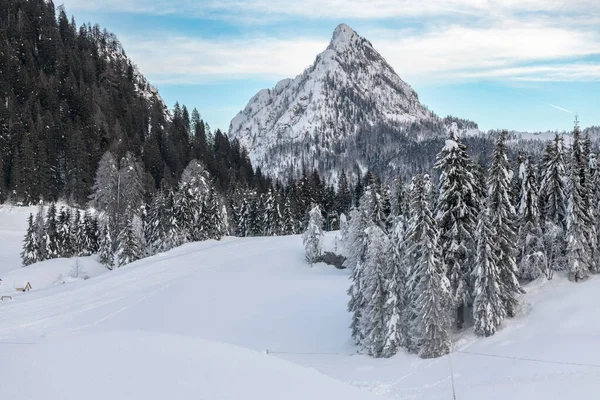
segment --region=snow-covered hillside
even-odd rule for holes
[[[310,162],[312,157],[322,152],[336,154],[343,152],[349,141],[355,140],[359,127],[380,124],[394,125],[432,119],[433,115],[421,104],[415,91],[397,75],[393,69],[374,48],[369,41],[361,37],[347,25],[341,24],[335,30],[330,43],[326,50],[319,54],[312,65],[294,79],[281,80],[273,89],[264,89],[254,96],[243,110],[232,120],[229,131],[230,137],[238,139],[248,150],[253,164],[261,166],[267,173],[278,174],[300,166],[302,161]]]
[[[350,315],[346,312],[348,273],[319,263],[311,268],[305,262],[300,236],[267,238],[227,239],[189,244],[90,279],[36,289],[0,303],[0,393],[7,398],[56,400],[71,399],[191,398],[224,399],[374,399],[378,393],[385,398],[412,399],[452,399],[448,357],[426,361],[402,352],[389,359],[373,359],[356,353],[349,334]],[[597,278],[576,285],[557,275],[553,281],[540,281],[528,286],[519,316],[505,322],[496,336],[478,340],[469,330],[455,336],[454,352],[451,356],[458,399],[494,399],[561,400],[565,398],[592,399],[600,393],[600,368],[590,365],[600,365],[600,322],[597,317],[600,282]],[[34,279],[44,264],[19,270],[23,277]],[[0,212],[0,229],[7,230],[5,212]],[[329,247],[335,247],[335,234],[329,234]],[[0,246],[15,246],[4,239]]]

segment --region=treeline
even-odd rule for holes
[[[513,170],[507,156],[506,131],[498,136],[487,172],[470,158],[461,139],[453,132],[437,157],[436,170],[441,173],[435,194],[429,174],[415,175],[407,188],[400,183],[391,199],[386,188],[373,181],[368,185],[357,207],[351,210],[349,223],[342,226],[343,242],[349,254],[345,265],[352,270],[348,309],[352,314],[351,330],[354,341],[364,352],[375,357],[390,357],[403,347],[426,358],[443,356],[451,350],[452,320],[458,330],[471,323],[477,336],[492,336],[503,320],[518,313],[522,284],[543,276],[551,279],[555,271],[565,271],[571,281],[580,282],[600,270],[599,234],[600,230],[600,177],[596,156],[588,136],[584,139],[576,126],[571,149],[565,149],[562,136],[549,143],[542,158],[537,162],[531,157],[520,156]]]
[[[98,252],[99,246],[99,232],[98,219],[88,211],[83,212],[66,207],[62,207],[58,210],[53,202],[44,214],[44,208],[40,205],[36,216],[30,215],[28,221],[28,226],[21,255],[24,267],[37,262],[55,258],[79,256],[89,256]]]
[[[177,105],[169,112],[158,95],[128,58],[116,37],[97,25],[85,24],[77,26],[74,20],[69,20],[63,7],[56,10],[52,0],[11,0],[0,2],[0,150],[0,203],[9,200],[15,204],[37,204],[40,200],[52,202],[61,200],[73,205],[85,206],[91,194],[96,170],[103,154],[108,150],[119,160],[130,152],[142,165],[145,173],[143,183],[149,195],[158,189],[175,189],[186,165],[193,159],[201,160],[211,174],[218,189],[224,191],[231,186],[244,185],[263,191],[271,184],[253,169],[245,151],[237,142],[232,142],[220,131],[212,132],[196,110],[188,111],[186,107]]]
[[[289,181],[287,185],[279,183],[271,184],[262,193],[259,189],[234,184],[227,190],[219,189],[219,182],[202,162],[192,159],[183,171],[176,188],[163,188],[150,193],[144,183],[147,175],[143,165],[132,153],[127,153],[119,159],[110,150],[101,157],[94,180],[93,191],[88,204],[89,208],[80,222],[81,211],[71,211],[67,206],[56,212],[54,202],[50,206],[44,220],[41,210],[36,217],[30,216],[31,223],[24,240],[22,257],[24,266],[50,258],[98,254],[99,261],[111,269],[120,267],[136,260],[169,250],[184,243],[220,238],[225,235],[248,236],[268,236],[300,233],[307,224],[307,208],[312,203],[321,204],[330,230],[339,227],[339,215],[348,211],[362,192],[363,185],[358,181],[355,192],[351,189],[343,171],[338,191],[324,183],[317,172],[307,173],[298,181]],[[85,237],[94,245],[71,248],[72,243]],[[56,232],[70,232],[72,240],[56,240]],[[87,227],[82,231],[77,229],[82,226]],[[371,179],[368,173],[365,179]]]

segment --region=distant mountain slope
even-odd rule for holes
[[[420,103],[417,93],[395,73],[393,69],[375,49],[369,41],[361,37],[347,25],[341,24],[335,30],[327,50],[317,55],[315,63],[294,79],[281,80],[273,89],[262,90],[251,99],[246,107],[231,122],[229,135],[248,148],[251,160],[266,172],[278,176],[299,174],[303,167],[316,167],[327,175],[333,167],[381,169],[391,161],[385,155],[386,147],[374,148],[383,145],[396,146],[406,140],[414,141],[421,140],[444,133],[446,124]],[[375,150],[383,152],[383,158],[376,161],[369,158]],[[392,151],[391,159],[398,155],[398,151]],[[373,141],[367,136],[372,134],[377,140]],[[382,133],[390,137],[377,138]]]

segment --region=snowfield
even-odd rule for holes
[[[469,329],[455,335],[455,349],[451,356],[427,361],[403,352],[389,359],[374,359],[358,354],[349,337],[350,316],[346,311],[349,272],[322,264],[306,265],[300,236],[239,239],[235,238],[188,244],[159,255],[138,261],[116,271],[103,271],[92,258],[81,258],[90,279],[72,279],[66,284],[55,284],[59,275],[68,275],[75,260],[53,260],[19,269],[18,254],[25,224],[4,208],[0,212],[0,253],[9,255],[10,265],[2,257],[0,264],[1,289],[14,280],[30,280],[34,289],[0,303],[0,394],[5,398],[57,400],[70,399],[312,399],[452,399],[450,365],[452,361],[457,399],[520,399],[535,400],[592,399],[600,397],[600,321],[598,312],[600,278],[577,284],[570,283],[558,273],[552,281],[540,280],[528,286],[519,317],[506,321],[494,337],[477,339]],[[328,234],[328,247],[335,247],[335,234]],[[24,221],[30,211],[21,212]],[[16,232],[9,238],[4,232]]]

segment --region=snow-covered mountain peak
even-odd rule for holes
[[[340,50],[346,49],[349,46],[354,46],[359,43],[364,42],[369,43],[362,38],[351,28],[345,24],[341,24],[336,27],[333,33],[331,41],[327,49]]]
[[[321,162],[323,157],[335,158],[343,155],[344,150],[354,145],[358,133],[376,125],[392,125],[407,124],[435,118],[432,113],[422,106],[415,91],[397,75],[393,69],[368,41],[360,36],[348,25],[340,24],[335,30],[327,48],[316,56],[314,63],[296,78],[281,80],[274,88],[261,90],[231,122],[229,134],[232,139],[238,139],[248,150],[253,164],[261,167],[264,172],[283,178],[290,175],[298,175],[302,167],[324,169],[316,165],[315,161]]]

